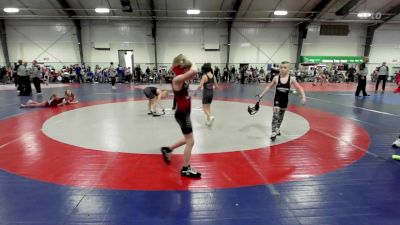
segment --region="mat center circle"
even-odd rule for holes
[[[174,117],[173,111],[167,110],[166,115],[159,117],[147,116],[147,101],[129,101],[123,102],[103,104],[84,107],[60,113],[48,119],[43,125],[42,130],[48,137],[64,143],[89,149],[105,151],[146,154],[159,154],[160,146],[168,146],[183,137]],[[201,100],[193,100],[191,115],[195,139],[194,154],[229,152],[260,148],[293,140],[304,135],[310,128],[308,121],[300,115],[287,111],[281,129],[282,136],[272,143],[269,138],[271,131],[272,107],[262,106],[257,114],[250,116],[247,111],[248,103],[228,101],[214,101],[211,108],[215,121],[212,127],[207,126],[205,116],[201,108]],[[172,107],[172,100],[164,100],[163,105]],[[176,151],[177,154],[183,151]]]

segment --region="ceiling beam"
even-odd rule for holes
[[[82,9],[84,9],[84,7],[81,1],[79,0],[77,2]],[[83,10],[85,14],[85,15],[89,16],[89,15],[86,9],[84,10]]]
[[[282,1],[283,0],[279,0],[276,4],[274,8],[274,11],[271,11],[268,16],[268,17],[272,17],[274,13],[280,5]],[[307,2],[309,2],[308,0]]]
[[[58,9],[55,5],[51,0],[47,0],[50,5],[61,15],[65,15],[65,12],[62,10]]]
[[[75,24],[76,30],[77,39],[77,43],[79,47],[80,59],[80,61],[82,65],[84,64],[83,47],[81,31],[81,20],[79,19],[72,19],[74,24]],[[74,10],[69,10],[72,8],[66,0],[57,0],[63,9],[63,10],[70,18],[76,16],[78,16],[77,15]]]
[[[152,35],[154,43],[154,54],[155,64],[158,71],[158,63],[157,46],[157,24],[155,8],[154,0],[150,0],[150,4],[152,19]]]
[[[7,41],[6,28],[5,24],[5,20],[4,19],[0,19],[0,40],[2,47],[3,53],[6,63],[7,67],[11,66],[9,56]]]
[[[120,0],[120,1],[122,8],[123,12],[133,12],[132,7],[130,1],[131,0]]]
[[[228,22],[228,27],[227,33],[228,31],[227,42],[227,56],[226,67],[228,67],[230,62],[230,54],[231,36],[232,26],[233,22],[236,18],[240,7],[242,3],[242,0],[236,0],[233,6],[233,10],[230,14],[230,18],[231,18]]]
[[[221,5],[220,3],[219,11],[222,11],[223,6],[225,2],[225,0],[222,0]],[[220,13],[218,13],[218,17],[220,17]]]
[[[254,0],[251,0],[251,1],[248,5],[243,15],[243,17],[246,17],[247,14],[254,2]]]
[[[30,8],[21,0],[16,0],[25,8]],[[34,15],[38,15],[36,13],[29,9],[28,11],[32,14]]]
[[[303,41],[306,37],[307,33],[307,28],[310,23],[325,9],[329,4],[332,0],[322,0],[310,11],[314,12],[318,12],[316,13],[310,13],[305,17],[310,19],[310,21],[301,22],[298,26],[298,41],[297,46],[296,63],[295,65],[297,70],[299,68],[301,52],[302,52]]]
[[[355,7],[360,1],[361,0],[350,0],[338,10],[335,13],[336,16],[345,16],[349,15],[351,9]]]
[[[400,14],[400,3],[385,13],[386,16],[381,19],[382,21],[381,23],[373,24],[369,24],[367,31],[365,43],[364,54],[365,57],[369,57],[372,43],[373,42],[374,34],[376,30],[377,29],[384,24],[395,17]]]
[[[234,4],[232,12],[230,14],[231,19],[232,17],[232,22],[235,19],[238,13],[238,11],[242,3],[242,0],[236,0]]]
[[[139,15],[142,16],[142,12],[140,8],[138,0],[133,0],[136,4],[136,6],[139,12]]]
[[[111,5],[109,1],[110,0],[106,0],[107,5],[108,3],[108,8],[111,9],[112,9]],[[111,12],[113,15],[114,17],[116,15],[114,11],[115,10],[111,10]]]

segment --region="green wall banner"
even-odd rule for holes
[[[300,58],[300,62],[303,63],[362,63],[364,57],[362,56],[301,56]]]

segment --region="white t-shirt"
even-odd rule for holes
[[[27,73],[27,68],[23,65],[19,65],[17,69],[17,75],[21,76],[25,76],[29,75]]]
[[[109,69],[109,73],[110,77],[115,77],[116,76],[116,72],[114,67],[112,66],[110,66]]]
[[[41,70],[40,66],[32,66],[32,68],[30,70],[32,78],[41,78]]]
[[[386,66],[381,66],[379,69],[378,75],[388,75],[388,67]]]

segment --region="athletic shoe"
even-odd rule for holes
[[[41,95],[43,93],[37,93],[37,95]]]
[[[151,111],[146,114],[148,115],[153,115],[153,112]]]
[[[27,103],[27,104],[31,104],[33,101],[34,100],[29,99]]]
[[[165,163],[168,164],[170,164],[170,153],[173,151],[168,147],[162,147],[161,150],[162,155]]]
[[[281,135],[279,127],[277,130],[276,128],[276,135],[279,136]]]
[[[400,135],[399,138],[394,141],[392,145],[394,147],[399,147],[400,149]]]
[[[209,126],[212,126],[213,123],[215,119],[216,118],[212,116],[210,117]]]
[[[272,132],[271,137],[270,137],[272,141],[275,141],[276,139],[277,133],[276,132]]]
[[[115,90],[117,88],[115,86],[111,86],[113,87],[111,88]]]
[[[184,176],[190,177],[193,178],[199,178],[201,177],[201,173],[197,172],[193,169],[192,169],[190,165],[187,167],[182,167],[181,171],[181,175]]]

